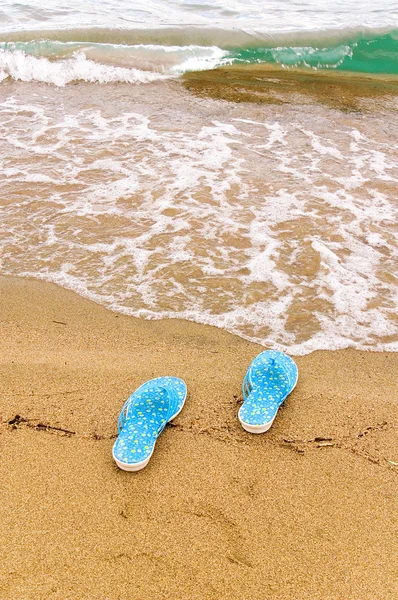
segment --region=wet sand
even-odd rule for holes
[[[172,599],[389,600],[397,597],[398,397],[398,354],[353,351],[319,352],[296,358],[300,380],[268,433],[257,437],[244,432],[237,421],[241,382],[249,362],[263,348],[215,328],[175,320],[146,322],[116,314],[53,285],[29,280],[1,277],[0,282],[1,347],[0,408],[0,531],[0,599]],[[148,467],[137,474],[121,472],[113,463],[111,453],[119,411],[127,396],[147,378],[170,374],[186,379],[190,395],[182,412],[161,436]]]
[[[397,350],[398,334],[396,204],[398,189],[395,148],[398,137],[398,95],[388,94],[378,79],[353,77],[358,86],[339,76],[274,71],[267,79],[262,68],[237,68],[188,74],[180,80],[143,85],[79,83],[61,88],[33,82],[7,82],[0,88],[0,117],[4,122],[4,176],[0,183],[0,247],[3,274],[39,277],[57,282],[130,314],[193,318],[257,341],[275,342],[295,352],[342,347],[352,338],[360,349]],[[284,106],[237,101],[247,82],[248,95],[280,94]],[[190,80],[206,83],[217,98],[197,96],[183,86]],[[343,102],[360,102],[361,111],[331,109]],[[221,100],[223,87],[231,96],[232,103]],[[369,97],[359,95],[364,81]]]
[[[319,104],[348,113],[375,111],[383,112],[396,97],[398,89],[398,77],[391,75],[377,76],[370,74],[362,74],[338,71],[313,71],[302,69],[287,70],[280,67],[260,64],[254,65],[232,65],[211,70],[186,72],[182,79],[186,88],[195,95],[237,103],[243,102],[264,105],[277,105],[290,104],[294,105]]]

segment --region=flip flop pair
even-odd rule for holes
[[[181,411],[187,396],[187,386],[183,380],[175,377],[159,377],[144,383],[128,398],[121,411],[118,422],[118,436],[113,447],[113,457],[118,467],[127,471],[138,471],[147,465],[154,451],[156,441],[168,422],[172,421]],[[245,376],[242,387],[244,401],[239,411],[238,415],[242,428],[251,433],[263,433],[271,427],[280,406],[296,385],[298,377],[298,370],[293,360],[282,352],[274,351],[264,351],[253,360]]]

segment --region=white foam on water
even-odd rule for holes
[[[185,55],[181,62],[174,65],[169,69],[171,73],[181,74],[190,71],[194,71],[209,70],[230,62],[229,56],[229,52],[216,46],[199,48],[201,47],[192,46],[190,47],[185,47],[184,52]]]
[[[218,326],[265,345],[299,354],[319,349],[352,347],[377,350],[398,350],[397,289],[398,241],[396,227],[398,209],[391,190],[398,182],[398,173],[394,163],[393,130],[381,135],[379,116],[367,117],[366,123],[358,116],[334,115],[334,125],[325,129],[324,107],[313,114],[275,107],[260,115],[256,107],[235,107],[231,115],[220,109],[216,119],[205,104],[183,106],[178,95],[177,112],[167,112],[163,99],[125,105],[125,100],[110,114],[100,108],[72,110],[65,95],[63,104],[37,104],[10,97],[0,104],[3,182],[0,206],[0,268],[3,273],[35,277],[62,285],[122,313],[148,318],[178,317]]]
[[[103,84],[120,82],[137,84],[138,83],[146,83],[166,78],[164,74],[103,64],[87,59],[84,52],[75,52],[72,58],[55,61],[51,61],[44,57],[37,57],[29,55],[21,51],[0,50],[0,81],[10,78],[21,81],[28,82],[35,81],[49,83],[62,87],[74,81],[83,81]]]
[[[124,45],[120,44],[94,44],[74,42],[63,42],[44,40],[35,40],[31,42],[3,43],[0,49],[0,82],[9,79],[28,82],[34,81],[47,83],[62,87],[73,82],[82,81],[101,84],[120,83],[138,84],[176,77],[188,71],[208,70],[231,62],[230,53],[216,46],[200,46],[196,45],[166,46],[147,44]]]

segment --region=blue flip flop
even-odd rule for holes
[[[253,433],[263,433],[271,427],[280,406],[296,385],[298,378],[298,370],[294,361],[288,356],[282,352],[276,351],[264,351],[253,360],[245,376],[242,386],[244,401],[239,411],[238,416],[243,428],[247,431]]]
[[[184,381],[175,377],[160,377],[148,381],[139,387],[127,400],[123,407],[118,420],[118,436],[113,447],[113,457],[118,467],[127,471],[138,471],[147,465],[153,453],[157,439],[167,424],[178,415],[184,404],[187,394],[187,388]]]

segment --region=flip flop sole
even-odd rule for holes
[[[153,453],[155,446],[154,444],[154,446],[151,453],[148,458],[143,461],[136,463],[125,463],[120,461],[115,457],[113,453],[113,458],[116,464],[120,469],[125,471],[132,472],[138,471],[144,468],[148,463]]]

